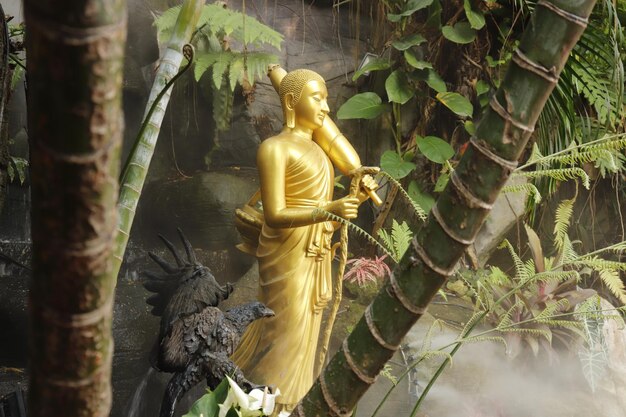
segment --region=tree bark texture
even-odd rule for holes
[[[472,243],[503,186],[514,168],[532,132],[538,117],[557,80],[571,50],[585,28],[595,0],[539,0],[535,12],[510,65],[501,86],[494,96],[479,125],[476,134],[452,176],[448,186],[440,196],[425,225],[416,236],[412,246],[381,291],[372,302],[362,318],[292,415],[301,417],[326,416],[347,416],[384,366],[398,348],[404,336],[425,311],[430,301],[454,269],[467,246]]]
[[[108,416],[111,403],[110,379],[113,347],[111,328],[115,277],[112,257],[117,224],[116,202],[118,194],[119,154],[123,130],[122,96],[123,60],[126,35],[126,5],[124,0],[26,0],[24,7],[27,28],[28,124],[31,146],[33,278],[29,301],[30,317],[30,355],[29,416],[98,417]]]
[[[11,72],[9,68],[9,51],[10,49],[8,28],[3,9],[0,4],[0,213],[2,213],[2,209],[5,201],[8,181],[8,172],[9,156],[8,149],[9,145],[8,140],[8,129],[5,111],[10,94],[10,86]]]

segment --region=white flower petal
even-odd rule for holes
[[[224,404],[218,404],[219,410],[219,412],[218,417],[225,417],[230,409],[232,407],[230,406],[231,405],[227,406]]]
[[[231,379],[230,377],[226,376],[227,379],[231,388],[232,389],[228,392],[232,391],[235,397],[235,401],[241,408],[245,409],[249,409],[249,404],[248,395],[238,386],[236,382]]]
[[[263,402],[263,401],[265,394],[262,390],[258,389],[254,389],[248,394],[249,400],[249,407],[247,407],[251,410],[258,410],[262,408]]]

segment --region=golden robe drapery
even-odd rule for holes
[[[309,390],[315,378],[314,369],[322,313],[332,296],[331,257],[331,239],[334,227],[329,221],[312,225],[289,228],[273,228],[265,224],[262,229],[257,252],[260,276],[259,299],[276,313],[274,317],[255,321],[247,329],[233,359],[249,380],[259,384],[277,387],[282,391],[276,402],[286,405],[295,405]],[[315,142],[311,141],[309,147],[298,160],[286,166],[285,195],[287,207],[318,207],[332,200],[334,181],[334,171],[329,158]]]

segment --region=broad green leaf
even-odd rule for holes
[[[405,60],[406,60],[408,64],[417,69],[424,69],[428,68],[433,69],[432,64],[426,61],[419,60],[411,50],[405,50],[404,53]]]
[[[186,417],[215,416],[218,412],[218,405],[224,402],[226,398],[229,384],[225,377],[224,380],[217,386],[215,390],[204,395],[194,403],[189,412],[181,417]]]
[[[339,109],[336,116],[340,119],[372,119],[378,116],[386,109],[386,105],[382,104],[382,100],[376,93],[370,92],[367,92],[359,94],[352,97],[343,104]]]
[[[426,22],[426,26],[430,28],[441,29],[441,18],[442,8],[441,4],[439,0],[435,0],[431,5],[428,10],[428,16]]]
[[[360,76],[368,72],[382,70],[390,68],[390,64],[388,60],[383,58],[375,58],[362,67],[362,68],[355,72],[352,78],[352,81],[356,81]]]
[[[471,28],[478,30],[482,29],[485,24],[485,18],[482,12],[473,10],[471,4],[471,0],[464,0],[464,9],[467,17],[470,24]]]
[[[410,183],[407,191],[412,200],[420,206],[427,214],[432,207],[435,203],[435,199],[427,193],[422,191],[416,181],[412,180]]]
[[[462,117],[472,117],[473,111],[473,107],[469,100],[460,94],[453,92],[442,92],[444,93],[439,93],[435,96],[439,101],[451,110],[458,115]]]
[[[396,152],[391,150],[385,151],[381,157],[380,167],[395,179],[399,179],[403,178],[409,174],[416,166],[414,163],[406,161]]]
[[[390,102],[395,102],[400,104],[404,104],[414,96],[414,92],[408,81],[405,73],[399,70],[396,70],[390,74],[385,83],[385,88]]]
[[[448,183],[450,176],[448,172],[443,172],[439,177],[436,183],[434,188],[434,192],[442,192],[445,188]]]
[[[426,41],[426,39],[421,35],[416,33],[394,41],[393,40],[392,45],[396,50],[404,51],[410,48],[410,47],[418,45]]]
[[[471,134],[469,135],[474,135],[476,131],[476,129],[475,125],[472,121],[468,120],[464,122],[464,127],[467,133]]]
[[[490,88],[489,84],[486,82],[482,80],[478,80],[476,84],[476,92],[477,96],[480,96],[488,92],[489,92]]]
[[[442,78],[433,69],[429,69],[428,74],[426,80],[425,80],[428,86],[439,93],[443,93],[447,91],[446,85]]]
[[[434,136],[428,136],[421,138],[418,136],[416,140],[419,150],[423,153],[425,157],[434,162],[442,164],[447,160],[454,156],[454,149],[446,142],[442,139]]]
[[[462,21],[464,22],[459,22],[453,26],[444,26],[442,29],[442,33],[445,38],[455,43],[461,44],[465,44],[473,42],[476,36],[476,31],[472,28],[468,22]]]
[[[417,11],[430,6],[433,2],[433,0],[409,0],[405,5],[402,12],[397,14],[388,14],[388,19],[392,22],[398,22],[402,17],[406,17],[411,15]]]

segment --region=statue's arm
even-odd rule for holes
[[[304,226],[326,221],[326,217],[315,212],[316,208],[302,207],[286,207],[285,190],[286,169],[289,158],[289,148],[276,141],[267,140],[260,145],[257,155],[257,164],[259,172],[265,222],[272,228],[287,228]],[[356,218],[359,200],[353,197],[345,197],[331,202],[321,208],[346,219]]]
[[[345,175],[349,175],[351,171],[361,167],[362,163],[356,151],[349,141],[340,131],[332,119],[327,116],[322,127],[314,131],[313,136],[315,141],[325,152],[340,172]]]

